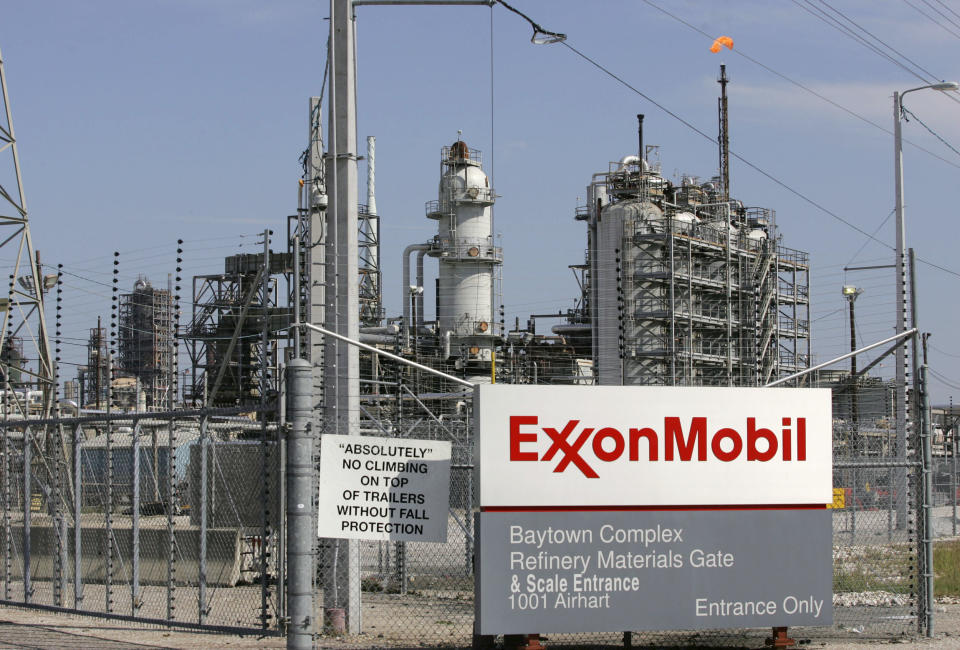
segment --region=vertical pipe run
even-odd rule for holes
[[[643,139],[643,128],[644,114],[637,114],[638,128],[638,156],[642,161],[645,160],[644,144]],[[641,175],[643,171],[643,166],[641,161],[640,167]]]
[[[312,649],[316,625],[314,598],[315,557],[312,546],[316,534],[313,489],[314,432],[311,427],[311,364],[298,358],[290,361],[286,368],[287,396],[287,409],[290,425],[287,443],[286,468],[286,509],[287,531],[286,559],[288,570],[286,597],[289,625],[287,629],[287,647],[293,649]]]

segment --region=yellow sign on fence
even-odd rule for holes
[[[837,509],[845,509],[845,488],[833,488],[833,499],[832,504],[828,505],[828,508]]]

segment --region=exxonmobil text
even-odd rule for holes
[[[556,462],[553,472],[564,472],[572,464],[588,478],[600,478],[594,466],[623,459],[640,462],[642,450],[645,462],[675,462],[706,461],[712,458],[724,462],[732,462],[744,456],[749,462],[767,462],[778,458],[783,461],[806,461],[806,417],[782,417],[778,433],[767,427],[758,427],[756,417],[747,417],[743,427],[736,429],[728,426],[711,428],[707,417],[692,417],[688,427],[684,427],[680,417],[664,417],[662,429],[649,426],[631,427],[622,430],[611,426],[581,425],[581,420],[571,419],[562,427],[541,426],[537,415],[510,415],[509,420],[509,453],[511,461]],[[550,446],[541,454],[543,437]]]

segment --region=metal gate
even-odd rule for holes
[[[43,420],[3,419],[0,423],[0,498],[2,505],[0,587],[4,604],[186,627],[276,633],[282,604],[282,551],[281,482],[282,464],[274,411],[240,408],[95,415]]]

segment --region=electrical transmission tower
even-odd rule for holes
[[[6,298],[0,298],[3,322],[0,332],[0,375],[11,414],[48,416],[57,393],[53,384],[54,370],[51,360],[43,304],[43,292],[56,284],[57,275],[44,279],[31,239],[27,209],[2,53],[0,53],[0,83],[3,106],[0,125],[0,264],[11,264]],[[42,392],[42,402],[29,406],[30,390]]]

